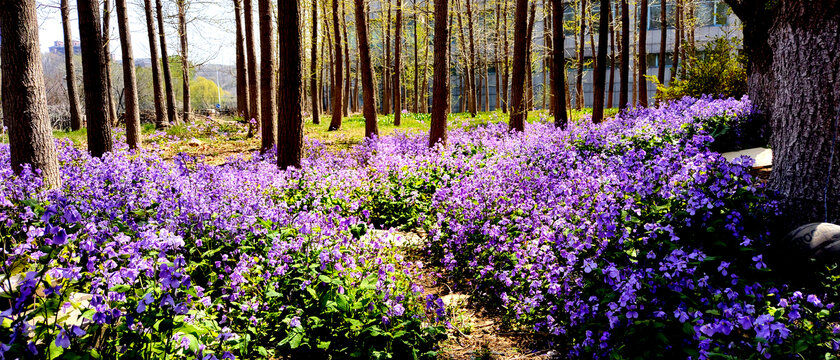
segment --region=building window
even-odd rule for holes
[[[652,0],[649,4],[648,25],[648,29],[657,30],[661,28],[661,0]],[[666,20],[668,29],[673,29],[676,21],[676,11],[675,0],[671,0],[666,3]]]
[[[698,0],[695,5],[695,12],[696,26],[723,26],[727,25],[729,8],[727,4],[722,0]],[[660,20],[661,14],[661,0],[651,0],[649,6],[648,29],[657,30],[661,28],[661,24]],[[676,19],[676,11],[675,0],[671,0],[666,3],[667,19],[667,28],[673,29]]]

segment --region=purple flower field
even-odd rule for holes
[[[278,171],[272,158],[235,158],[217,167],[186,156],[164,161],[154,150],[131,152],[124,147],[97,160],[66,142],[59,143],[63,188],[42,192],[37,174],[12,175],[8,145],[0,145],[0,237],[3,241],[0,330],[0,358],[167,358],[171,359],[296,358],[434,358],[450,324],[442,300],[422,288],[425,267],[439,267],[454,286],[476,288],[476,301],[498,312],[510,327],[536,333],[566,358],[782,358],[833,359],[840,353],[840,313],[835,309],[840,272],[829,272],[827,286],[804,287],[781,280],[768,265],[769,226],[777,215],[774,204],[749,172],[749,158],[730,163],[712,149],[715,131],[725,126],[735,140],[753,118],[749,100],[684,99],[655,108],[633,110],[597,126],[582,122],[560,131],[548,121],[528,124],[524,133],[509,133],[504,123],[450,129],[448,147],[428,149],[425,135],[401,134],[370,140],[341,152],[310,140],[302,170]],[[407,260],[403,248],[372,228],[387,229],[423,227],[430,234],[423,248],[425,263]]]

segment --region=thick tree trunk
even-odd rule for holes
[[[162,0],[156,0],[156,5],[161,54],[161,60],[163,68],[164,87],[166,94],[166,112],[169,124],[175,124],[179,121],[175,107],[175,96],[170,67],[163,19]]]
[[[245,119],[249,119],[248,115],[249,97],[249,90],[247,73],[248,65],[246,57],[244,28],[243,25],[241,0],[233,0],[235,13],[236,35],[236,78],[237,84],[236,88],[237,98],[237,113]]]
[[[448,50],[450,42],[449,31],[449,27],[446,20],[449,18],[448,0],[434,0],[434,41],[433,92],[430,130],[429,137],[429,147],[432,147],[439,143],[445,146],[447,142],[447,117],[449,112],[450,90],[450,83],[449,76],[450,66],[448,54]]]
[[[393,90],[395,110],[394,113],[394,126],[400,126],[401,122],[402,99],[401,88],[401,42],[402,20],[402,0],[397,0],[396,7],[395,37],[394,46],[394,63]]]
[[[646,44],[647,24],[648,12],[648,0],[640,0],[640,8],[639,21],[640,25],[639,30],[638,70],[639,105],[646,108],[648,104],[647,85],[647,80],[645,77],[647,70],[647,66],[646,57],[647,53]]]
[[[107,77],[104,64],[106,60],[99,20],[98,1],[94,0],[79,0],[77,8],[81,43],[86,116],[88,125],[87,130],[88,147],[92,156],[99,157],[112,150],[111,124],[108,118]]]
[[[81,112],[78,95],[78,91],[75,74],[75,66],[73,60],[73,52],[74,48],[73,44],[69,18],[69,9],[68,0],[61,0],[60,5],[61,15],[63,30],[65,49],[65,61],[66,77],[70,116],[71,131],[80,130],[82,125]]]
[[[318,33],[317,0],[312,0],[312,43],[310,51],[311,60],[310,67],[310,84],[311,100],[312,120],[313,124],[320,124],[320,112],[318,80],[318,73],[317,64],[318,60],[317,56],[318,42]]]
[[[285,51],[279,51],[278,62],[279,83],[277,105],[279,117],[277,135],[277,157],[278,167],[282,169],[301,166],[303,147],[303,125],[301,101],[301,89],[302,85],[301,72],[301,34],[299,16],[299,0],[277,2],[278,40],[279,48]]]
[[[377,117],[374,97],[373,72],[372,68],[368,35],[368,25],[366,20],[365,11],[364,0],[355,0],[355,14],[360,63],[360,70],[362,79],[363,97],[363,112],[365,119],[365,136],[371,138],[378,135]]]
[[[182,117],[185,122],[189,122],[192,113],[191,106],[190,81],[190,67],[188,55],[188,42],[186,20],[186,0],[177,0],[179,25],[178,29],[181,51],[182,73],[182,105],[183,115]]]
[[[116,7],[118,19],[118,25],[121,43],[123,67],[125,102],[125,115],[126,137],[127,143],[131,149],[136,149],[142,147],[142,140],[141,136],[137,86],[134,59],[131,41],[131,35],[126,8],[125,0],[116,0]]]
[[[583,91],[583,74],[585,55],[585,40],[586,16],[586,0],[580,0],[580,13],[579,11],[580,20],[578,42],[578,59],[576,77],[576,102],[575,100],[576,109],[581,110],[584,106],[584,101],[585,97]]]
[[[525,104],[524,94],[527,47],[527,41],[514,41],[513,61],[511,85],[511,111],[509,123],[509,128],[518,131],[524,131],[524,121],[527,115]],[[516,0],[514,20],[514,39],[527,39],[527,12],[528,0]]]
[[[111,0],[103,0],[102,34],[102,41],[105,57],[104,65],[106,77],[107,97],[107,105],[109,120],[111,124],[116,125],[118,121],[118,116],[116,110],[116,105],[113,98],[113,89],[111,75],[110,33],[110,16],[112,7],[110,1]]]
[[[270,0],[258,0],[258,4],[260,39],[260,54],[261,60],[260,64],[261,88],[260,87],[261,107],[260,117],[261,121],[261,152],[265,153],[270,150],[276,143],[277,134],[276,129],[277,124],[276,89],[275,64],[274,49],[273,24],[271,11],[272,5]],[[286,51],[294,51],[300,47],[290,48]]]
[[[155,28],[155,18],[151,0],[144,0],[147,32],[149,38],[151,62],[153,82],[153,99],[155,110],[155,124],[157,129],[165,128],[168,124],[166,112],[163,88],[161,77],[160,60],[158,53],[158,47],[157,32]]]
[[[836,57],[836,49],[840,48],[840,2],[829,0],[812,1],[798,0],[777,1],[772,7],[757,1],[736,2],[727,0],[735,12],[744,22],[744,45],[748,58],[748,77],[750,98],[772,129],[770,145],[773,150],[773,168],[768,186],[782,198],[781,206],[789,229],[808,222],[821,221],[836,222],[840,220],[840,141],[838,137],[838,104],[840,100],[840,57]]]
[[[16,174],[20,174],[24,164],[29,164],[35,169],[40,169],[44,187],[59,188],[61,183],[58,160],[46,103],[46,90],[39,46],[38,23],[35,0],[0,0],[0,32],[4,35],[0,51],[0,76],[2,76],[2,94],[14,94],[14,96],[2,96],[2,107],[4,119],[8,127],[11,167]],[[72,48],[72,42],[65,45]]]
[[[338,130],[341,126],[343,112],[342,107],[343,102],[342,98],[343,86],[343,64],[342,39],[339,20],[339,11],[338,2],[342,0],[332,0],[333,22],[333,29],[335,34],[334,45],[334,49],[335,56],[333,61],[334,65],[334,74],[332,104],[332,119],[329,128],[330,131]]]
[[[600,123],[604,117],[604,109],[606,66],[606,60],[608,48],[609,8],[610,4],[610,0],[600,0],[601,11],[599,19],[599,27],[598,48],[597,59],[595,68],[593,90],[593,106],[592,119],[593,123]]]
[[[256,35],[254,33],[253,4],[252,0],[244,0],[244,11],[246,51],[248,66],[248,82],[250,94],[249,95],[249,137],[254,135],[259,129],[261,123],[260,110],[261,98],[260,96],[261,90],[260,84],[261,80],[258,71]],[[293,16],[290,14],[283,14],[287,16]]]
[[[622,110],[627,107],[629,98],[629,72],[630,56],[629,52],[630,44],[630,32],[629,9],[628,0],[621,0],[621,55],[619,82],[619,102],[618,107]]]
[[[552,57],[553,60],[551,86],[554,99],[555,98],[553,111],[555,118],[555,126],[565,129],[568,123],[568,119],[566,109],[565,72],[564,36],[563,21],[563,0],[552,0],[553,32]]]

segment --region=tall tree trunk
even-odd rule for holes
[[[627,107],[629,98],[629,69],[630,57],[629,53],[630,43],[630,30],[629,11],[628,0],[621,0],[621,51],[619,97],[619,109],[623,110]]]
[[[840,48],[840,3],[830,0],[809,1],[801,0],[778,1],[768,6],[762,1],[728,1],[734,12],[744,23],[744,46],[748,59],[748,74],[749,96],[772,130],[770,146],[773,150],[773,167],[768,187],[781,197],[781,209],[785,217],[785,232],[796,226],[815,221],[835,222],[840,221],[840,160],[840,113],[837,106],[840,101],[840,59],[836,55],[836,49]]]
[[[496,0],[496,13],[494,39],[494,64],[496,96],[494,110],[500,109],[501,103],[501,69],[500,48],[502,45],[502,39],[500,33],[500,29],[503,15],[501,11],[501,0]]]
[[[188,43],[186,19],[186,0],[175,0],[178,6],[179,34],[181,50],[182,72],[182,98],[183,120],[188,123],[192,114],[191,106],[190,83],[190,67],[188,55]]]
[[[532,56],[533,30],[535,23],[535,16],[536,10],[535,3],[531,3],[529,14],[527,37],[525,38],[526,44],[526,73],[527,81],[526,79],[527,91],[526,93],[527,97],[527,105],[525,117],[527,118],[527,111],[534,109],[533,73],[532,62]]]
[[[349,36],[347,32],[347,28],[345,6],[345,1],[341,0],[341,20],[344,37],[343,37],[345,65],[344,68],[345,73],[344,74],[345,80],[344,85],[343,100],[342,104],[343,116],[349,116],[349,107],[351,100],[350,88],[351,78],[350,70],[351,66],[351,61],[349,53],[349,49],[350,45],[349,40]]]
[[[92,156],[99,157],[112,150],[113,142],[111,135],[111,123],[108,118],[107,77],[104,66],[106,59],[100,26],[98,0],[79,0],[77,4],[80,37],[81,43],[83,74],[85,97],[85,108],[87,123],[87,133],[88,147]]]
[[[111,0],[103,0],[102,34],[103,43],[105,58],[104,65],[106,77],[107,99],[107,105],[109,120],[112,124],[116,125],[118,121],[118,117],[113,97],[113,89],[111,75],[110,33],[110,16],[112,7],[110,1]]]
[[[417,0],[413,0],[414,20],[414,83],[413,106],[413,111],[416,113],[421,113],[419,106],[419,92],[420,94],[419,82],[420,72],[419,74],[418,43],[418,27],[419,15],[417,7]]]
[[[615,18],[612,11],[612,7],[610,7],[610,11],[608,13],[609,17],[610,49],[610,69],[609,74],[607,95],[607,99],[606,108],[614,108],[614,91],[615,69],[615,56],[616,58],[615,39],[616,35],[614,23]]]
[[[312,120],[313,124],[320,124],[320,111],[318,80],[318,70],[317,65],[318,59],[317,54],[318,44],[318,33],[317,0],[312,0],[312,44],[310,52],[311,59],[310,68],[310,81]]]
[[[254,33],[253,4],[252,0],[244,0],[244,11],[246,51],[248,66],[249,102],[249,137],[253,136],[259,129],[261,122],[260,112],[261,96],[260,84],[261,80],[258,74],[258,65],[256,52],[257,50],[256,37]]]
[[[274,45],[272,13],[271,9],[272,5],[270,0],[258,0],[258,4],[260,39],[260,52],[261,58],[260,65],[261,87],[260,91],[261,103],[261,110],[260,114],[261,124],[261,152],[265,153],[270,150],[276,144],[277,132],[276,128],[277,120],[277,115],[276,98],[277,92],[276,87]],[[300,46],[287,48],[287,51],[300,51]],[[299,63],[297,68],[300,68]]]
[[[163,18],[164,18],[161,0],[156,0],[156,5],[161,54],[161,60],[163,68],[163,72],[164,86],[166,94],[166,116],[167,114],[169,124],[176,124],[178,117],[175,108],[175,97],[174,90],[170,68]]]
[[[277,2],[278,42],[279,49],[285,49],[279,52],[278,61],[279,85],[277,95],[278,128],[277,133],[277,157],[278,167],[282,169],[301,166],[303,143],[303,125],[301,101],[301,90],[302,86],[301,71],[301,35],[299,15],[300,11],[299,0]]]
[[[503,25],[504,58],[504,72],[502,78],[502,92],[503,96],[502,109],[502,113],[508,113],[509,97],[508,87],[510,75],[510,64],[508,34],[508,28],[507,24],[509,9],[509,0],[504,0],[505,8]]]
[[[371,63],[370,50],[368,36],[368,25],[366,20],[365,11],[364,0],[355,0],[355,15],[360,64],[360,70],[362,79],[363,103],[363,112],[365,119],[365,136],[371,138],[378,135],[377,115],[375,107],[373,79],[373,72]]]
[[[607,47],[609,31],[609,14],[610,0],[600,0],[601,12],[599,18],[599,26],[598,49],[597,57],[594,76],[593,93],[593,106],[592,119],[593,123],[600,123],[604,117],[604,108],[606,67]]]
[[[334,67],[333,95],[332,100],[333,105],[332,114],[332,119],[329,128],[330,131],[337,130],[341,127],[343,102],[342,95],[344,85],[343,82],[343,66],[342,39],[339,18],[339,11],[338,2],[343,0],[332,0],[333,22],[333,28],[335,36],[334,43],[335,48]]]
[[[138,99],[137,85],[133,53],[131,41],[131,35],[126,8],[125,0],[116,0],[116,7],[118,19],[118,26],[120,35],[123,65],[124,86],[125,100],[125,115],[126,137],[127,143],[131,149],[137,149],[142,145]]]
[[[65,48],[65,62],[67,89],[70,115],[71,130],[75,131],[81,129],[82,124],[81,117],[81,111],[78,96],[78,92],[75,74],[75,66],[73,60],[73,52],[74,48],[72,40],[72,36],[69,19],[69,11],[68,0],[61,0],[60,5],[62,23]]]
[[[448,0],[434,0],[434,43],[433,90],[431,120],[429,138],[429,147],[432,147],[439,143],[445,146],[447,142],[447,117],[449,112],[450,90],[450,81],[449,76],[450,66],[448,54],[448,50],[450,42],[449,29],[447,22],[449,17]]]
[[[564,42],[563,15],[563,0],[552,0],[553,32],[552,57],[553,63],[551,84],[554,100],[555,98],[553,111],[555,118],[555,126],[565,129],[568,122],[566,107],[567,95],[565,85],[565,65]]]
[[[24,164],[29,164],[35,169],[40,169],[43,186],[50,188],[57,188],[61,186],[60,171],[46,101],[46,89],[39,45],[38,22],[35,0],[0,0],[0,32],[3,36],[2,47],[0,51],[0,76],[2,76],[2,94],[14,94],[14,96],[2,96],[2,110],[8,129],[11,167],[16,174],[21,174]],[[64,45],[72,48],[72,43]]]
[[[383,77],[382,81],[383,85],[383,105],[382,113],[386,115],[391,113],[391,97],[392,93],[391,84],[391,74],[390,70],[391,64],[391,40],[390,36],[391,32],[390,28],[391,22],[391,0],[385,0],[387,5],[385,17],[385,38],[384,36],[385,62],[383,65]]]
[[[155,17],[152,5],[151,0],[144,0],[147,32],[149,37],[150,51],[154,93],[155,121],[156,128],[160,129],[165,128],[168,124],[166,112],[163,88],[161,77],[160,60],[158,53],[158,43],[157,32],[155,28]]]
[[[549,2],[548,0],[543,0],[544,21],[543,19],[544,31],[543,38],[544,52],[542,72],[543,76],[542,80],[543,94],[542,104],[541,109],[549,109],[550,105],[549,94],[549,77],[548,73],[551,69],[551,53],[550,49],[551,39],[551,16]]]
[[[509,123],[509,128],[518,131],[524,131],[524,121],[527,115],[525,107],[524,94],[527,47],[527,41],[514,41],[513,61],[511,85],[512,86],[511,99],[511,111]],[[527,12],[528,0],[515,0],[514,31],[514,39],[527,39]]]
[[[472,91],[471,87],[473,83],[470,78],[472,72],[470,69],[471,63],[468,57],[469,55],[467,51],[466,37],[465,33],[466,29],[463,24],[463,15],[461,10],[460,1],[456,6],[459,11],[457,11],[458,31],[460,49],[459,50],[459,54],[463,62],[464,68],[461,89],[461,98],[459,106],[460,113],[470,111],[464,108],[471,108],[470,104]]]
[[[666,52],[667,30],[667,0],[660,0],[660,42],[658,76],[658,80],[660,84],[665,84],[665,72]]]
[[[248,64],[246,56],[244,26],[243,27],[241,0],[233,0],[235,9],[236,37],[236,77],[237,85],[236,89],[237,95],[237,113],[245,119],[249,119],[249,99],[248,68]]]
[[[394,126],[400,126],[401,122],[401,107],[402,100],[400,74],[401,76],[401,42],[402,20],[402,0],[397,0],[396,7],[395,37],[394,44],[394,63],[393,90],[395,110],[394,111]]]
[[[422,107],[424,113],[431,113],[432,109],[430,107],[430,100],[429,102],[430,95],[428,92],[428,77],[429,57],[429,35],[427,31],[424,41],[424,45],[423,76],[423,81],[421,86],[422,92],[422,99],[423,103]],[[426,9],[430,11],[429,1],[425,1],[428,9]],[[450,36],[447,30],[447,38]],[[449,101],[447,96],[447,105]]]
[[[673,61],[670,80],[672,84],[677,76],[679,68],[680,52],[680,47],[682,39],[682,25],[681,21],[682,17],[682,0],[676,0],[675,33],[674,44]]]
[[[471,7],[471,0],[466,0],[467,24],[469,32],[469,55],[470,69],[469,67],[470,74],[469,79],[470,83],[469,104],[469,111],[474,118],[476,116],[477,108],[477,91],[476,68],[475,38],[473,28],[473,19]]]
[[[583,73],[585,57],[585,40],[586,14],[586,0],[580,0],[580,14],[579,12],[580,19],[578,43],[578,60],[576,76],[576,92],[577,94],[575,103],[576,109],[580,110],[584,107],[585,97],[583,91]]]
[[[639,27],[639,39],[638,62],[638,74],[639,104],[643,107],[647,107],[648,103],[647,84],[647,80],[645,77],[647,70],[647,66],[646,57],[647,53],[646,44],[648,10],[648,0],[640,0]]]

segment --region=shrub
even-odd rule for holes
[[[677,100],[687,96],[692,97],[700,97],[704,95],[720,96],[726,98],[740,98],[747,93],[746,57],[739,52],[741,40],[735,37],[716,37],[704,45],[703,51],[696,57],[690,59],[685,65],[685,75],[681,76],[667,87],[660,83],[656,77],[651,76],[647,77],[656,84],[657,88],[656,98],[660,100]]]

